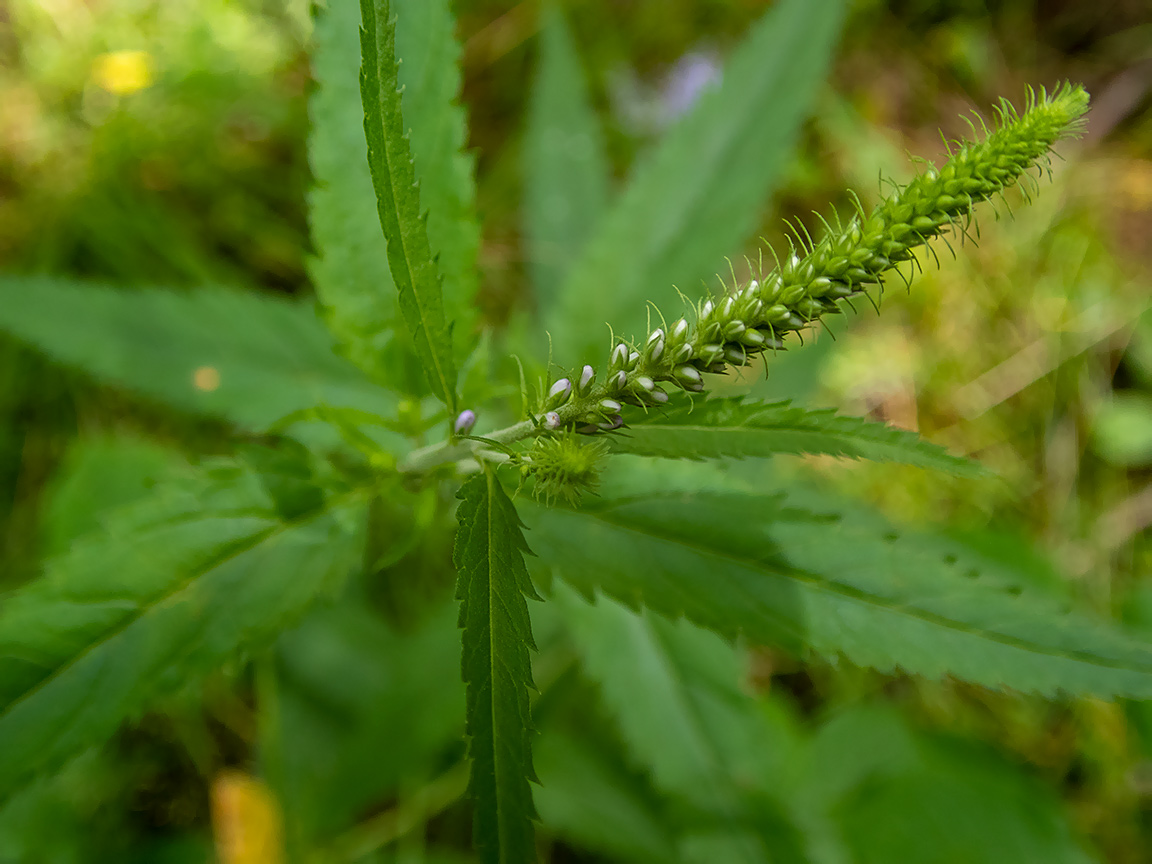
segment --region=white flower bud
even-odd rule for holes
[[[572,382],[567,378],[561,378],[556,381],[549,390],[545,403],[546,409],[554,409],[559,407],[566,403],[570,397],[572,392]]]

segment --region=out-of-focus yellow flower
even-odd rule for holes
[[[109,92],[118,95],[127,95],[146,88],[153,82],[153,58],[148,52],[139,50],[124,50],[99,55],[94,61],[92,71],[92,79],[96,85]]]
[[[212,819],[219,864],[283,864],[284,858],[281,816],[277,803],[270,790],[259,780],[239,771],[227,770],[216,776],[211,788]]]
[[[1152,209],[1152,161],[1138,160],[1133,160],[1126,165],[1121,177],[1119,188],[1125,203],[1129,209],[1138,211]]]

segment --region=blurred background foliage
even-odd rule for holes
[[[864,314],[778,362],[758,390],[884,419],[988,463],[998,478],[966,482],[899,466],[804,459],[787,470],[815,472],[904,522],[939,521],[988,556],[1015,555],[1022,536],[1033,549],[1035,580],[1095,611],[1152,630],[1152,18],[1146,0],[859,0],[852,8],[831,77],[775,200],[764,204],[762,234],[781,249],[784,216],[818,227],[813,211],[848,207],[847,187],[875,202],[885,177],[908,178],[911,153],[939,158],[948,138],[967,133],[957,116],[1006,95],[1019,104],[1026,84],[1082,80],[1095,96],[1088,137],[1068,145],[1033,205],[983,215],[978,239],[939,269],[928,252],[915,290],[889,289],[884,316]],[[308,0],[9,0],[0,7],[0,269],[178,288],[206,283],[306,296]],[[374,583],[283,639],[274,657],[239,664],[125,729],[114,743],[0,810],[0,862],[275,860],[283,837],[335,837],[318,860],[467,861],[468,814],[461,806],[458,658],[451,609],[398,617],[387,584]],[[754,730],[695,731],[766,739],[744,755],[780,781],[764,812],[786,811],[818,836],[822,819],[834,820],[858,862],[1152,861],[1152,708],[1082,700],[1057,703],[792,660],[758,648],[748,654],[742,690],[691,694],[720,704],[755,697],[764,721]],[[131,500],[172,466],[173,454],[228,450],[226,429],[96,383],[0,336],[0,591],[28,579],[39,560],[94,524],[102,507]],[[663,827],[678,817],[676,797],[624,755],[638,744],[607,719],[612,687],[596,688],[596,662],[539,613],[539,805],[551,832],[541,842],[549,861],[726,861],[724,846],[706,827],[672,839]],[[760,0],[573,0],[566,5],[618,178],[716,74],[720,60],[768,4]],[[461,0],[457,3],[483,226],[481,310],[494,327],[531,300],[521,230],[522,143],[540,4],[531,0]],[[724,662],[700,636],[657,621],[650,625],[724,681]],[[443,575],[442,550],[406,550],[408,571]],[[441,517],[405,510],[399,489],[391,524],[425,524]],[[774,860],[791,861],[784,828]],[[276,794],[251,779],[259,765]],[[964,818],[933,830],[944,811]]]

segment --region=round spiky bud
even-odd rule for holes
[[[608,451],[607,443],[600,441],[587,442],[570,433],[538,437],[529,454],[522,460],[521,469],[524,475],[535,480],[533,492],[536,497],[544,499],[550,503],[561,497],[574,506],[585,492],[594,492],[598,489],[600,472]]]

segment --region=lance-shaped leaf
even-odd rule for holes
[[[165,487],[110,519],[105,532],[74,543],[69,552],[46,563],[44,575],[0,602],[0,799],[39,773],[52,770],[78,752],[111,736],[121,721],[141,712],[150,702],[219,667],[239,651],[262,644],[290,624],[320,596],[333,587],[355,563],[359,552],[358,507],[339,503],[287,523],[279,519],[258,478],[233,466],[200,473],[185,485]]]
[[[550,3],[544,7],[537,68],[531,96],[523,159],[525,180],[524,227],[531,275],[541,313],[548,318],[572,261],[597,223],[607,201],[609,170],[598,120],[590,102],[585,79],[568,25],[556,3]]]
[[[977,462],[952,455],[912,432],[850,416],[838,416],[833,409],[805,409],[786,402],[769,403],[751,402],[740,397],[711,400],[652,415],[611,440],[614,451],[646,456],[694,459],[768,457],[779,453],[800,454],[820,454],[903,463],[939,470],[962,476],[979,476],[987,472]]]
[[[446,318],[451,326],[457,361],[467,356],[474,344],[475,296],[478,286],[477,256],[480,243],[480,230],[475,211],[474,157],[467,150],[467,118],[458,98],[461,86],[460,49],[453,32],[454,20],[449,0],[392,0],[396,21],[396,51],[399,58],[398,79],[404,98],[404,120],[408,127],[422,207],[426,210],[429,241],[441,273]]]
[[[553,339],[556,356],[588,359],[607,342],[609,321],[618,335],[627,336],[644,327],[646,302],[666,295],[674,284],[693,294],[701,281],[715,273],[716,260],[735,252],[753,231],[824,74],[839,30],[844,4],[839,0],[786,0],[769,10],[725,66],[721,87],[703,94],[693,110],[668,134],[650,160],[642,165],[613,209],[604,217],[564,285],[562,297],[545,323]]]
[[[397,381],[396,370],[386,368],[394,343],[394,326],[398,323],[396,290],[389,267],[386,246],[382,241],[364,131],[364,110],[359,87],[360,51],[360,14],[356,3],[338,1],[316,16],[311,55],[315,87],[308,102],[311,124],[308,142],[309,162],[315,182],[308,195],[309,224],[316,253],[309,261],[309,272],[328,325],[348,358],[379,380]]]
[[[1152,697],[1152,646],[1118,629],[1063,610],[1056,603],[1021,590],[1019,582],[957,543],[929,535],[901,535],[876,515],[840,502],[830,504],[801,491],[790,492],[791,500],[729,492],[663,492],[656,483],[646,496],[587,503],[582,512],[534,507],[527,511],[538,553],[570,583],[585,592],[602,591],[630,605],[646,605],[669,616],[683,616],[726,635],[738,633],[800,653],[810,650],[886,671],[903,670],[933,678],[950,675],[979,684],[1049,694],[1060,692]]]
[[[50,357],[175,408],[226,419],[248,429],[263,430],[286,414],[322,403],[391,414],[394,397],[369,382],[355,367],[333,354],[330,337],[309,306],[254,293],[205,288],[193,291],[131,290],[43,277],[0,277],[0,329],[46,353]]]
[[[539,599],[532,585],[522,556],[528,551],[517,511],[492,471],[488,470],[466,482],[460,491],[459,526],[454,552],[463,646],[462,669],[466,687],[466,726],[472,763],[469,790],[475,802],[475,843],[484,864],[518,864],[535,860],[532,821],[536,816],[529,781],[536,779],[531,762],[529,689],[533,687],[528,649],[535,648],[525,596]]]
[[[390,271],[397,289],[400,308],[433,391],[454,413],[456,376],[450,332],[445,324],[441,280],[430,246],[426,213],[422,213],[415,167],[402,115],[395,46],[395,25],[389,0],[361,0],[361,90],[369,166],[376,194],[378,215],[386,241]]]

